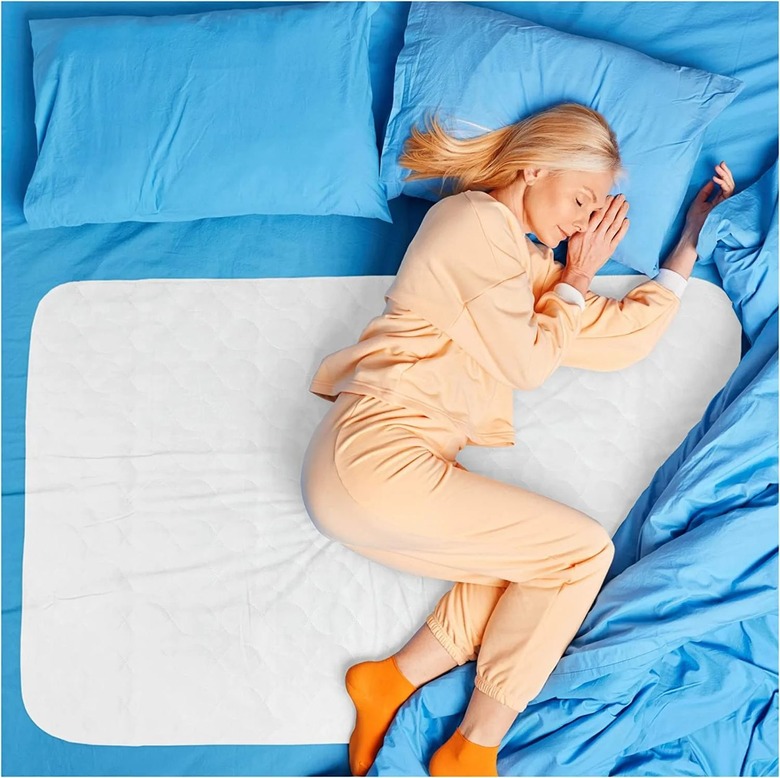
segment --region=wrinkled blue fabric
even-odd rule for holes
[[[778,166],[776,161],[754,185],[726,200],[716,207],[702,229],[697,246],[701,263],[714,263],[723,277],[724,289],[732,300],[735,311],[750,342],[754,341],[767,319],[777,307],[778,265],[777,261],[778,243]],[[749,221],[740,217],[747,211],[756,217]]]
[[[778,407],[777,163],[752,186],[711,211],[698,247],[704,262],[715,262],[751,344],[730,379],[711,402],[702,418],[657,472],[614,536],[616,554],[599,596],[541,692],[518,717],[502,743],[498,759],[499,775],[777,775],[778,722],[778,601],[777,597]],[[472,661],[421,687],[398,711],[369,775],[425,775],[430,757],[459,724],[473,689],[476,663]]]

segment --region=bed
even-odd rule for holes
[[[255,213],[162,221],[122,220],[31,229],[24,203],[37,158],[30,19],[183,15],[285,6],[271,3],[3,3],[3,757],[3,772],[10,775],[348,775],[347,743],[353,715],[341,683],[350,662],[388,655],[407,640],[449,583],[400,573],[352,554],[313,530],[296,490],[302,452],[326,406],[305,389],[320,357],[355,339],[369,318],[381,312],[383,295],[431,201],[402,192],[368,217],[342,210],[325,214]],[[543,388],[515,394],[516,447],[468,447],[458,459],[470,468],[535,489],[590,513],[610,530],[617,552],[602,592],[544,688],[510,730],[497,766],[506,775],[774,775],[777,768],[777,7],[774,3],[608,3],[499,2],[467,4],[585,38],[615,43],[670,63],[741,80],[741,91],[708,125],[696,154],[686,203],[721,158],[734,170],[739,195],[715,210],[702,231],[697,262],[674,328],[649,358],[617,374],[560,369]],[[425,685],[402,706],[369,775],[425,775],[426,760],[457,724],[473,684],[473,662]],[[397,89],[394,68],[404,44],[410,4],[389,2],[373,7],[367,41],[375,150],[381,153]],[[619,298],[642,278],[642,272],[610,260],[594,281],[594,291]],[[664,246],[682,222],[677,208]]]

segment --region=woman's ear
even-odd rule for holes
[[[531,186],[538,180],[543,177],[548,171],[543,168],[523,168],[522,173],[526,185]]]

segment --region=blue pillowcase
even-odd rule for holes
[[[738,79],[665,63],[620,45],[560,32],[501,12],[460,2],[413,2],[410,9],[403,47],[396,65],[393,103],[382,150],[380,178],[390,200],[402,193],[435,201],[440,199],[441,178],[404,182],[410,171],[396,163],[414,124],[424,130],[424,117],[435,112],[447,130],[459,138],[471,137],[514,123],[531,114],[563,102],[579,102],[602,113],[615,131],[627,174],[611,192],[623,192],[630,205],[630,228],[611,258],[652,277],[658,272],[661,249],[684,201],[707,125],[730,104],[744,86]]]
[[[373,115],[368,50],[371,17],[380,5],[376,2],[342,3],[308,3],[173,16],[122,16],[31,20],[38,160],[24,200],[24,213],[31,228],[129,221],[180,221],[252,214],[351,215],[392,221],[379,177],[379,161]]]

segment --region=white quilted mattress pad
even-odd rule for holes
[[[342,683],[345,670],[355,661],[383,658],[404,645],[451,583],[404,574],[357,555],[317,532],[306,514],[298,486],[303,455],[315,426],[330,406],[308,391],[309,380],[324,355],[356,341],[368,321],[381,312],[392,276],[238,279],[68,282],[51,290],[39,304],[32,327],[26,417],[26,490],[21,651],[22,695],[29,716],[45,731],[63,740],[102,745],[347,743],[355,715]],[[561,367],[539,390],[515,393],[516,447],[466,449],[457,457],[469,469],[531,489],[589,513],[613,533],[660,466],[686,435],[739,362],[741,330],[725,292],[705,281],[691,279],[677,317],[650,357],[627,369],[607,374]],[[637,276],[597,276],[593,290],[617,298],[645,279]]]

